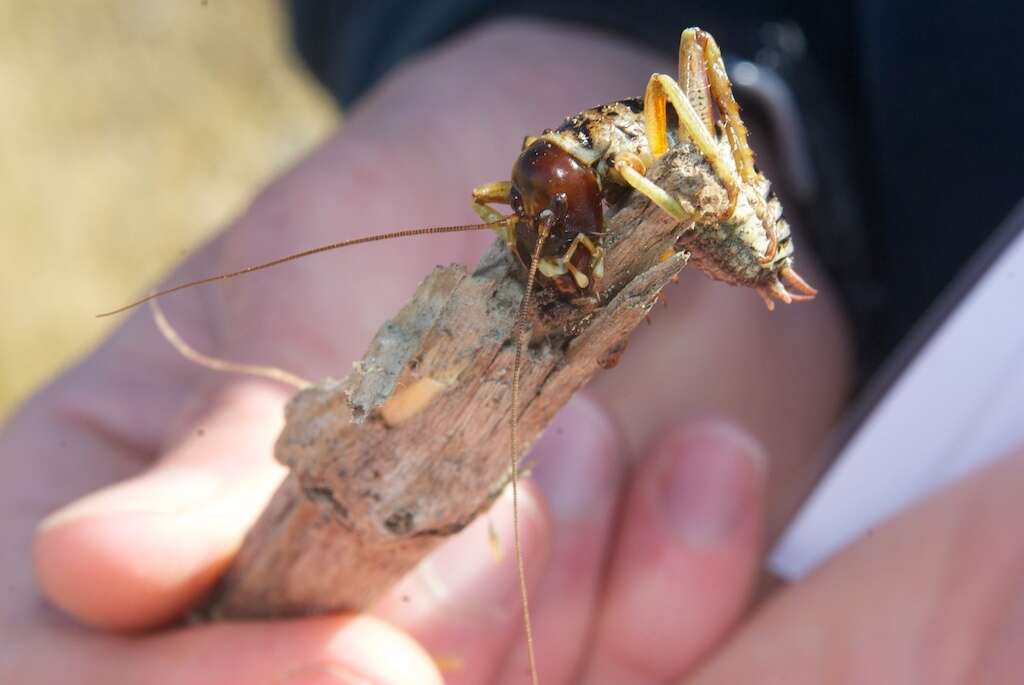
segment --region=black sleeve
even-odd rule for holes
[[[710,31],[729,55],[773,65],[793,88],[809,142],[819,185],[814,201],[799,209],[812,243],[837,285],[852,322],[862,379],[884,358],[1024,193],[1024,146],[1016,131],[1024,117],[1024,12],[1020,4],[990,0],[932,5],[886,0],[829,3],[795,0],[674,1],[668,0],[567,0],[557,3],[528,0],[461,0],[346,2],[290,0],[296,46],[309,67],[343,105],[349,105],[397,63],[482,20],[502,16],[531,16],[591,26],[674,55],[682,27],[698,25]],[[780,59],[779,46],[771,44],[771,28],[795,25],[802,42],[799,59]],[[757,108],[741,101],[747,113],[757,117]]]
[[[292,26],[298,51],[309,67],[345,107],[350,105],[397,63],[482,20],[506,16],[529,16],[583,25],[604,30],[668,53],[675,53],[682,28],[698,25],[710,31],[732,53],[752,58],[763,43],[761,32],[767,22],[794,18],[797,3],[749,0],[672,2],[664,0],[563,0],[557,3],[537,0],[435,0],[411,3],[406,0],[377,0],[370,2],[290,0]],[[823,35],[821,28],[831,23],[831,46],[840,40],[834,29],[845,25],[845,11],[803,11],[803,21],[812,23],[808,35]]]

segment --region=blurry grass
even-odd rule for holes
[[[300,69],[288,46],[285,23],[277,0],[175,0],[168,2],[149,0],[0,0],[0,419],[28,392],[89,348],[117,321],[93,319],[94,313],[137,294],[192,247],[243,209],[261,184],[329,133],[337,116],[327,98]]]

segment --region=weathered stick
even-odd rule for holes
[[[343,382],[329,380],[299,392],[287,406],[287,424],[276,445],[276,458],[292,470],[246,539],[236,560],[199,613],[213,619],[294,616],[368,607],[445,538],[466,526],[498,496],[509,479],[509,407],[513,346],[510,336],[522,293],[522,268],[498,241],[470,276],[460,265],[436,269],[419,287],[412,301],[378,332],[368,352]],[[660,260],[686,228],[636,193],[606,216],[606,269],[600,302],[568,304],[538,290],[531,338],[521,378],[520,441],[525,450],[563,405],[598,369],[614,365],[634,327],[644,320],[662,288],[685,266],[686,254]],[[725,193],[701,156],[685,145],[669,151],[648,175],[699,209],[713,212],[725,206]]]

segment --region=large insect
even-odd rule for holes
[[[483,220],[496,224],[511,250],[527,267],[540,235],[546,236],[537,265],[542,279],[568,298],[594,293],[603,274],[602,230],[604,205],[617,203],[629,189],[644,194],[678,221],[692,226],[678,245],[691,253],[691,262],[717,280],[755,288],[771,310],[776,300],[788,303],[813,297],[816,293],[792,268],[792,245],[789,227],[767,179],[755,168],[744,125],[718,47],[711,35],[696,27],[683,31],[679,51],[679,82],[664,74],[652,74],[643,99],[631,98],[588,109],[569,118],[560,126],[526,138],[509,181],[486,184],[473,189],[474,207]],[[718,215],[704,215],[645,178],[646,171],[673,143],[689,142],[696,146],[728,193],[728,207]],[[491,208],[490,203],[510,204],[514,213],[506,218]],[[716,131],[713,107],[721,117]],[[675,119],[675,131],[669,128],[670,117]]]
[[[812,299],[816,293],[793,269],[791,232],[767,178],[757,170],[719,48],[711,35],[696,27],[683,30],[679,50],[678,81],[665,74],[652,74],[643,99],[630,98],[588,109],[566,119],[560,126],[526,138],[508,181],[487,183],[472,190],[473,206],[484,224],[413,229],[365,236],[319,247],[239,270],[177,285],[100,316],[112,315],[174,291],[259,270],[310,255],[357,244],[417,235],[495,229],[527,272],[526,287],[513,331],[515,351],[511,393],[511,477],[514,517],[518,517],[517,489],[519,380],[531,298],[535,286],[552,289],[565,299],[599,301],[604,270],[604,210],[621,202],[630,191],[640,192],[686,228],[675,249],[690,252],[690,262],[716,280],[756,289],[770,310],[776,303]],[[710,167],[728,197],[724,208],[709,214],[648,179],[645,173],[670,146],[692,144]],[[538,682],[517,522],[513,529],[532,682]],[[501,214],[493,204],[510,205],[512,214]]]

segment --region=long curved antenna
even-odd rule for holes
[[[520,538],[518,502],[518,418],[519,382],[527,330],[526,319],[530,305],[532,292],[536,277],[542,246],[548,235],[548,227],[542,224],[539,228],[537,242],[532,256],[525,290],[513,328],[515,335],[515,353],[512,376],[510,448],[511,482],[513,513],[513,545],[517,567],[523,613],[530,677],[532,685],[539,685],[539,677],[536,662],[524,563]]]
[[[271,366],[233,362],[203,354],[189,345],[178,333],[167,319],[157,300],[151,300],[150,304],[155,322],[160,332],[182,357],[198,365],[220,372],[236,373],[265,378],[291,385],[298,389],[313,385],[310,381],[283,369]]]
[[[359,244],[420,235],[450,233],[489,229],[506,223],[508,218],[497,221],[479,224],[421,228],[382,233],[342,241],[306,250],[236,271],[212,276],[188,282],[159,291],[124,306],[96,315],[97,319],[120,313],[157,298],[186,288],[232,278],[275,266],[304,257],[328,251]]]

